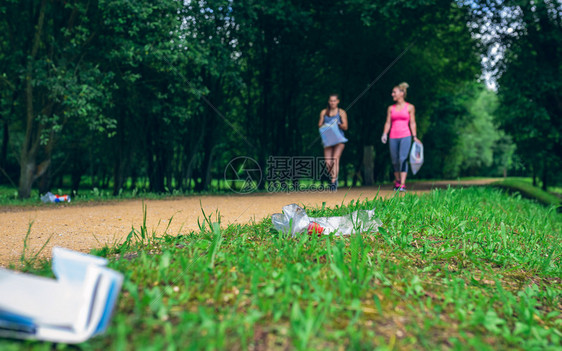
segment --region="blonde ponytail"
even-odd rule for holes
[[[407,94],[407,89],[409,88],[409,84],[405,82],[403,82],[396,86],[396,87],[404,93],[404,98],[406,98]]]

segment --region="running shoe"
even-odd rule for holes
[[[395,180],[394,185],[394,191],[400,190],[399,189],[401,185],[401,183]]]
[[[401,192],[406,192],[407,190],[406,191],[406,186],[404,185],[400,185],[399,190]]]

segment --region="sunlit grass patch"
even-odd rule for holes
[[[539,202],[545,205],[550,206],[561,207],[561,199],[559,195],[557,197],[556,193],[547,192],[538,187],[532,185],[531,180],[515,178],[508,178],[494,183],[494,186],[505,189],[513,193],[522,195],[524,197],[537,200]],[[553,188],[554,191],[558,188]]]

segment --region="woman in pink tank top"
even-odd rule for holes
[[[412,135],[414,140],[418,142],[415,118],[415,109],[414,105],[407,103],[405,99],[409,85],[405,82],[393,87],[392,96],[396,104],[389,106],[387,110],[387,117],[381,140],[385,145],[390,137],[390,152],[394,170],[395,181],[393,190],[406,191],[406,180],[408,168],[407,160],[412,140]]]

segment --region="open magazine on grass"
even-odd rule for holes
[[[53,249],[52,269],[56,279],[52,279],[8,270],[0,269],[0,337],[32,339],[69,343],[79,343],[105,331],[109,323],[123,280],[123,275],[106,267],[106,259],[57,247]]]

